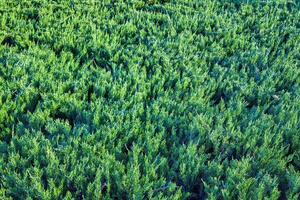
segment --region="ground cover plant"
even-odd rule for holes
[[[0,199],[185,199],[299,199],[300,183],[300,2],[280,0],[256,1],[230,0],[84,0],[0,0]]]

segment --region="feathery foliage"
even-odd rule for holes
[[[265,1],[237,0],[91,0],[0,0],[0,199],[212,199],[300,199],[300,185],[300,1],[272,0]]]

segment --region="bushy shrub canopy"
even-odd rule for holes
[[[0,0],[0,199],[185,199],[299,199],[300,183],[300,1],[270,0],[264,1],[192,0]]]

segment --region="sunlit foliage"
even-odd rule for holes
[[[300,2],[280,0],[252,1],[238,0],[87,0],[0,0],[0,199],[211,199],[300,199]]]

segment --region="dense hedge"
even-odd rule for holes
[[[0,199],[184,199],[299,199],[300,183],[300,1],[271,0],[267,1],[190,0],[28,0],[0,0]]]

